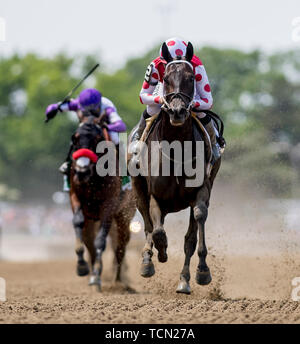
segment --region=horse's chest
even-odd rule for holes
[[[171,203],[186,203],[187,207],[193,199],[196,195],[197,191],[193,188],[188,188],[185,186],[184,179],[179,177],[180,178],[172,177],[160,177],[162,176],[156,178],[152,178],[151,183],[151,192],[155,197],[155,198],[170,202]]]

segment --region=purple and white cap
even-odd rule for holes
[[[91,89],[86,89],[81,92],[79,96],[79,103],[82,110],[87,110],[87,111],[96,109],[101,103],[102,94],[96,89],[90,88]]]

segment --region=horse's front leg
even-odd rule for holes
[[[152,253],[153,243],[152,238],[153,228],[152,223],[149,212],[149,202],[147,184],[146,180],[140,176],[138,177],[133,177],[132,180],[133,189],[136,197],[137,207],[141,214],[143,218],[144,222],[144,229],[146,238],[146,242],[142,251],[142,261],[141,268],[140,272],[141,276],[147,278],[152,276],[155,274],[155,270],[154,265],[152,261],[153,251]]]
[[[141,207],[138,208],[142,215],[144,221],[146,240],[146,242],[142,251],[142,263],[140,272],[141,276],[146,278],[151,277],[155,274],[155,270],[154,265],[152,261],[153,251],[152,252],[153,245],[152,236],[153,232],[153,228],[150,217],[149,213],[149,209],[145,208],[140,208]]]
[[[71,202],[73,210],[73,221],[72,219],[74,229],[75,231],[76,238],[75,251],[77,255],[77,275],[80,276],[85,276],[89,274],[89,268],[88,264],[84,259],[84,249],[83,236],[84,220],[84,216],[82,211],[80,207],[80,203],[74,193],[71,197]]]
[[[101,224],[101,226],[96,236],[94,241],[94,245],[96,252],[95,263],[93,267],[92,276],[91,276],[89,285],[95,285],[98,289],[100,292],[101,288],[101,275],[103,267],[102,259],[102,255],[105,250],[106,246],[107,238],[112,222],[112,216],[110,216],[104,220]]]
[[[193,209],[194,215],[195,220],[196,220],[199,232],[199,244],[198,249],[199,263],[197,268],[196,277],[196,282],[201,285],[206,285],[210,283],[212,279],[209,268],[206,262],[207,250],[205,242],[205,224],[208,214],[208,208],[207,206],[209,198],[209,191],[205,186],[198,194],[197,202]]]
[[[185,237],[184,247],[185,257],[184,265],[180,275],[180,281],[176,290],[177,293],[191,294],[191,289],[189,284],[190,278],[190,261],[195,251],[197,243],[197,224],[195,219],[194,218],[194,212],[192,208],[190,210],[190,216],[189,227]]]
[[[166,233],[163,227],[164,217],[162,214],[161,210],[158,203],[153,196],[151,196],[150,201],[150,215],[153,225],[153,230],[152,239],[155,247],[158,251],[158,258],[159,262],[166,262],[168,258],[167,253],[167,246],[168,246]]]
[[[77,261],[77,275],[80,276],[85,276],[89,274],[89,267],[87,262],[85,261],[84,256],[83,232],[84,224],[84,216],[81,209],[79,209],[74,213],[73,218],[73,225],[75,230],[76,238],[76,246],[75,251],[77,255],[78,260]]]

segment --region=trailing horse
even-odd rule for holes
[[[135,212],[135,203],[132,190],[121,191],[121,181],[119,175],[113,176],[108,175],[101,178],[96,172],[96,163],[99,157],[95,152],[98,143],[105,140],[102,129],[98,124],[98,120],[93,116],[85,117],[72,137],[74,149],[70,178],[70,198],[73,214],[73,224],[76,236],[77,272],[78,276],[83,276],[88,275],[91,270],[91,273],[89,285],[95,285],[99,291],[101,287],[102,255],[106,247],[106,242],[108,234],[111,238],[113,250],[115,255],[116,277],[116,281],[121,281],[121,269],[126,249],[130,236],[129,224]],[[89,265],[84,258],[84,245],[88,249],[89,257]]]
[[[132,181],[137,200],[137,206],[143,217],[145,225],[146,242],[142,254],[141,276],[150,277],[154,275],[155,271],[152,259],[154,245],[158,252],[158,261],[167,262],[167,237],[164,228],[164,220],[166,215],[190,207],[190,217],[188,230],[185,236],[184,250],[185,254],[184,266],[181,272],[177,292],[190,294],[191,290],[189,283],[190,279],[190,260],[195,251],[197,243],[197,232],[199,236],[198,240],[199,244],[198,248],[199,262],[196,274],[196,282],[201,285],[205,285],[211,283],[211,274],[206,262],[207,250],[205,242],[205,223],[207,218],[210,196],[214,180],[221,163],[221,159],[217,159],[210,171],[211,150],[205,133],[195,129],[195,122],[200,122],[195,115],[191,116],[191,109],[194,91],[194,75],[192,66],[189,62],[193,55],[193,48],[189,43],[186,60],[171,60],[168,56],[164,56],[167,62],[164,79],[164,94],[165,104],[155,122],[147,133],[145,141],[148,148],[147,157],[141,151],[141,165],[144,158],[148,161],[148,174],[132,176]],[[197,158],[195,149],[196,141],[205,141],[204,179],[202,184],[192,187],[187,187],[186,183],[191,177],[184,173],[179,177],[175,172],[178,166],[173,155],[169,155],[170,175],[166,176],[162,174],[164,154],[161,150],[158,156],[159,162],[159,174],[155,176],[150,173],[152,143],[157,142],[161,143],[166,140],[169,144],[175,141],[179,141],[183,147],[185,142],[192,142],[192,158]],[[135,162],[129,157],[129,168]],[[131,136],[135,133],[133,129]]]

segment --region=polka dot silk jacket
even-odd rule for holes
[[[150,116],[159,113],[161,105],[159,103],[160,96],[163,96],[163,79],[166,63],[166,61],[160,56],[151,62],[146,71],[145,77],[140,94],[140,99],[141,103],[147,105],[147,111]],[[194,105],[197,111],[212,109],[213,101],[210,85],[204,66],[198,57],[194,55],[191,62],[193,66],[195,77]],[[185,56],[187,43],[177,38],[173,38],[166,41],[170,53],[173,58],[177,56]]]

